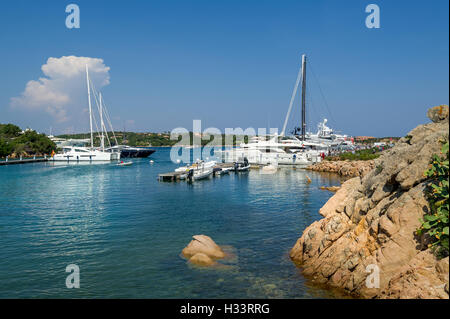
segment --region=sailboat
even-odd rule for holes
[[[327,145],[319,142],[306,140],[306,55],[302,55],[302,65],[297,77],[297,80],[293,91],[281,134],[254,137],[249,143],[243,143],[237,148],[220,152],[223,162],[230,163],[238,161],[242,161],[242,159],[247,158],[250,164],[260,164],[264,165],[276,162],[277,164],[306,166],[321,161],[321,153],[327,151]],[[301,136],[285,136],[285,131],[300,81],[302,85],[302,117]]]
[[[93,87],[91,88],[91,81],[89,77],[89,72],[87,64],[86,67],[86,75],[88,98],[89,115],[90,125],[90,147],[80,146],[64,146],[61,153],[55,154],[49,160],[58,161],[77,162],[84,161],[82,162],[90,161],[88,162],[99,161],[111,161],[120,159],[120,152],[110,151],[105,150],[105,135],[109,142],[109,140],[104,121],[104,107],[101,93],[98,94],[98,101],[96,92]],[[97,105],[100,118],[100,147],[95,149],[94,145],[93,118],[93,114],[91,98],[91,89],[92,91]],[[111,127],[112,130],[111,122],[109,123]]]

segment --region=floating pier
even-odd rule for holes
[[[181,176],[186,174],[186,172],[177,172],[173,172],[163,173],[158,175],[158,180],[164,182],[176,182],[181,180]],[[234,167],[234,163],[219,163],[213,167],[215,168],[213,169],[222,168],[227,168]]]
[[[25,164],[30,163],[45,162],[49,160],[46,158],[31,158],[29,159],[15,159],[13,160],[9,159],[4,161],[0,161],[0,166],[6,165]]]
[[[158,175],[158,179],[159,181],[168,182],[174,182],[179,181],[181,176],[187,174],[184,172],[169,172],[167,173],[160,174]]]

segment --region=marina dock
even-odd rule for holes
[[[48,159],[46,158],[32,158],[28,159],[16,159],[12,160],[8,159],[7,161],[0,161],[0,166],[8,165],[23,164],[31,163],[44,162],[48,161]]]
[[[158,180],[162,182],[176,182],[181,180],[181,176],[186,174],[186,172],[174,172],[176,171],[172,172],[164,173],[158,175]],[[215,168],[213,169],[222,168],[227,168],[232,167],[235,165],[232,163],[219,163],[213,167]]]
[[[187,174],[184,172],[177,172],[173,171],[175,172],[171,172],[160,174],[158,176],[158,180],[164,182],[174,182],[179,181],[181,176]]]

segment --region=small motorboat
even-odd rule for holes
[[[223,175],[229,174],[229,171],[233,169],[233,167],[229,167],[223,168],[215,167],[213,170],[213,174],[216,175],[220,176]]]
[[[194,164],[185,166],[179,167],[175,169],[175,172],[183,172],[191,170],[189,169],[193,169],[195,170],[199,168],[211,168],[211,169],[218,163],[215,161],[211,161],[205,162],[201,160],[197,160]]]
[[[118,163],[115,165],[120,166],[129,166],[133,164],[133,162],[129,161],[131,162],[126,162],[122,161]]]
[[[188,169],[186,177],[189,181],[201,180],[202,179],[209,178],[213,173],[213,167],[217,163],[213,161],[209,162],[198,161]]]
[[[248,166],[239,166],[237,169],[238,172],[244,172],[249,170],[250,169],[250,165],[246,165]]]
[[[245,157],[243,161],[244,162],[235,162],[234,165],[234,171],[237,172],[244,172],[249,170],[250,169],[250,165],[246,157]]]
[[[184,177],[183,175],[183,179],[187,179],[189,181],[193,181],[205,179],[210,177],[213,173],[213,169],[211,168],[205,168],[203,169],[190,169]],[[181,177],[180,175],[180,179],[182,179]]]
[[[194,169],[194,173],[192,179],[195,180],[199,180],[208,178],[212,175],[213,171],[212,169],[203,169],[205,170],[201,170],[195,171]]]

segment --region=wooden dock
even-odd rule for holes
[[[32,163],[45,162],[49,160],[46,158],[32,158],[30,159],[20,159],[16,160],[16,159],[13,160],[9,159],[6,161],[0,161],[0,166],[9,165],[23,164]]]
[[[163,173],[158,175],[158,180],[162,182],[176,182],[181,180],[181,176],[186,174],[186,172],[177,172],[173,172]],[[216,169],[219,168],[227,168],[232,167],[235,165],[232,163],[219,163],[213,167]]]
[[[158,176],[158,180],[164,182],[175,182],[180,180],[182,175],[186,175],[186,172],[170,172],[166,173],[160,174]]]

